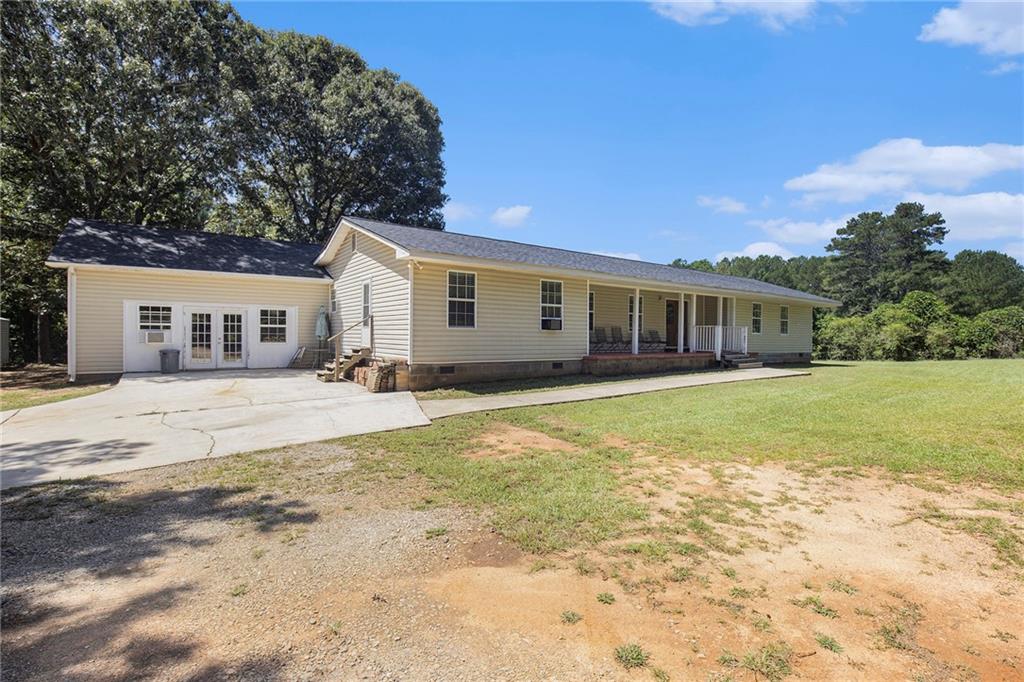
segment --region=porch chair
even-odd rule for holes
[[[590,348],[590,353],[597,353],[610,352],[614,345],[608,340],[605,328],[601,327],[595,327],[591,333]]]
[[[612,339],[612,344],[614,352],[631,352],[632,346],[631,341],[627,342],[623,337],[622,331],[621,327],[614,326],[611,327]]]
[[[666,343],[662,341],[658,330],[653,329],[648,330],[646,340],[642,340],[640,346],[641,352],[664,352],[666,348]]]

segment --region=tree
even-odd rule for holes
[[[962,315],[973,316],[987,310],[1012,306],[1024,306],[1024,268],[1013,257],[994,251],[981,251],[965,250],[957,254],[950,264],[943,280],[941,289],[942,297],[950,303],[954,311]]]
[[[18,360],[49,359],[50,313],[64,310],[62,278],[41,263],[67,219],[74,216],[120,221],[201,225],[229,167],[235,163],[232,141],[237,127],[236,105],[244,102],[246,65],[253,61],[246,51],[258,34],[225,4],[196,2],[147,3],[137,0],[113,2],[9,3],[0,16],[3,40],[0,49],[0,97],[4,104],[0,118],[0,159],[3,175],[0,215],[3,225],[4,291],[0,304],[12,321],[12,351]]]
[[[714,272],[716,267],[707,259],[701,259],[689,262],[683,259],[677,258],[670,263],[671,266],[679,268],[696,270],[706,272]]]
[[[940,213],[925,214],[923,205],[916,203],[900,203],[889,216],[878,212],[865,212],[849,220],[838,232],[825,249],[835,256],[829,260],[826,272],[826,288],[843,303],[843,310],[848,313],[864,313],[882,303],[900,301],[910,290],[931,290],[942,273],[945,260],[945,252],[929,249],[931,245],[941,243],[947,232]]]
[[[438,111],[418,90],[387,70],[369,70],[357,53],[322,38],[287,32],[268,36],[262,60],[261,88],[253,96],[250,146],[257,150],[241,169],[236,186],[239,210],[254,206],[266,220],[276,224],[278,237],[311,242],[323,241],[343,214],[355,214],[382,220],[443,228],[444,181],[443,144]]]

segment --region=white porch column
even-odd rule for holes
[[[639,354],[639,340],[640,336],[639,321],[640,297],[640,289],[635,287],[633,302],[632,325],[632,354],[636,355]]]
[[[689,332],[688,337],[690,345],[690,350],[693,351],[695,346],[697,296],[696,294],[690,294],[691,299],[689,309]]]
[[[586,329],[587,327],[586,336],[586,343],[584,355],[590,355],[590,338],[591,334],[590,325],[590,297],[591,295],[590,282],[589,278],[586,282],[587,285],[586,290]]]
[[[683,292],[679,292],[679,300],[677,314],[677,353],[684,353],[685,309],[685,295]]]
[[[719,327],[724,326],[723,315],[723,296],[718,296],[717,305],[718,305],[717,312],[716,323]]]

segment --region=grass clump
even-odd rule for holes
[[[690,568],[676,566],[670,571],[666,577],[671,582],[684,582],[688,580],[692,577],[693,573]]]
[[[437,527],[425,530],[425,535],[427,539],[432,539],[446,535],[448,532],[447,528],[443,527]]]
[[[596,598],[598,602],[604,604],[609,605],[615,603],[616,599],[614,595],[607,592],[603,592],[598,594]]]
[[[638,644],[625,644],[615,648],[615,658],[624,668],[629,669],[638,668],[646,666],[651,655]]]
[[[828,582],[828,586],[831,590],[845,593],[851,595],[856,594],[859,590],[857,588],[839,579],[834,579]]]
[[[562,612],[561,617],[561,621],[566,624],[575,624],[581,621],[583,617],[577,612],[571,610],[567,610]]]
[[[249,592],[249,588],[248,584],[244,583],[239,583],[231,588],[229,594],[233,597],[239,597],[244,595]]]
[[[742,667],[755,673],[755,679],[758,674],[772,682],[780,680],[791,673],[790,661],[792,657],[792,650],[786,643],[782,641],[768,644],[753,652],[747,653],[742,660]]]
[[[651,671],[653,677],[656,682],[669,682],[670,678],[667,672],[660,668],[652,668]]]
[[[842,652],[843,648],[833,637],[820,633],[815,633],[815,641],[823,648],[838,654]]]
[[[837,618],[838,614],[835,610],[825,605],[819,597],[815,595],[811,595],[800,599],[792,599],[790,603],[801,608],[808,609],[817,614],[830,618]]]
[[[908,602],[898,609],[894,609],[890,620],[879,628],[878,634],[884,646],[888,648],[907,651],[915,649],[917,645],[915,640],[916,628],[922,617],[919,605]]]

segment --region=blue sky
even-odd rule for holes
[[[945,215],[950,232],[944,247],[952,253],[965,248],[997,249],[1024,261],[1024,7],[1021,3],[756,3],[709,0],[684,4],[601,3],[448,4],[236,3],[241,15],[266,28],[321,34],[359,51],[372,67],[391,69],[422,90],[440,109],[446,143],[448,230],[665,262],[738,253],[819,254],[836,225],[861,210],[889,210],[902,199],[918,200]]]

